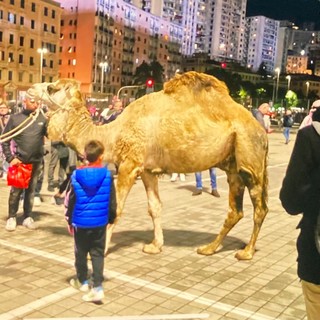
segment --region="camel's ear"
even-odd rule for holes
[[[82,95],[80,91],[81,90],[76,90],[74,94],[74,97],[80,100],[82,100]]]

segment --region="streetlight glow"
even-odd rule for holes
[[[42,82],[43,65],[43,55],[47,53],[48,53],[48,49],[46,48],[39,48],[38,47],[37,52],[40,53],[40,65],[39,78],[39,82]]]
[[[287,77],[286,75],[286,79],[288,80],[288,92],[290,90],[291,76],[289,75]]]
[[[104,73],[106,72],[109,65],[108,62],[100,62],[99,65],[101,69],[101,83],[100,92],[103,93],[104,89],[103,91],[104,81]]]
[[[308,80],[306,83],[306,98],[308,98],[309,92],[310,83]]]

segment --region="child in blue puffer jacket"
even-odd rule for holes
[[[66,217],[70,234],[74,235],[75,249],[75,265],[77,278],[70,281],[71,286],[83,292],[89,292],[81,298],[85,301],[96,302],[101,301],[104,297],[104,293],[102,285],[103,279],[104,261],[104,257],[106,237],[106,226],[109,222],[112,223],[116,213],[116,198],[113,177],[110,171],[102,165],[102,158],[104,151],[104,146],[99,140],[92,140],[86,144],[84,152],[86,161],[89,163],[78,168],[73,172],[69,186],[67,190],[65,201],[66,213]],[[87,258],[88,252],[91,258],[93,271],[92,278],[92,287],[90,292],[89,289]]]

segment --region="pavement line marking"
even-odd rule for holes
[[[171,320],[184,319],[182,320],[193,319],[207,319],[209,316],[209,314],[176,314],[172,315],[156,315],[144,316],[146,315],[140,316],[117,316],[113,317],[113,316],[94,317],[86,318],[82,317],[62,318],[54,318],[56,320],[81,320],[85,319],[96,320]],[[27,318],[24,320],[38,320],[40,319],[38,318]],[[42,318],[39,320],[51,320],[52,318]]]
[[[108,271],[109,278],[115,278],[121,281],[133,284],[137,286],[146,287],[157,292],[162,292],[169,295],[178,297],[188,301],[192,301],[209,307],[250,318],[250,320],[276,320],[268,316],[250,311],[230,305],[201,297],[175,289],[169,288],[141,279],[129,276],[113,271]],[[69,265],[74,266],[74,261],[70,259],[40,250],[11,243],[5,240],[0,240],[0,245],[12,248],[32,254],[47,259],[49,259]],[[69,290],[65,289],[60,292],[70,295],[70,290],[76,290],[72,288],[68,288]],[[42,301],[52,302],[45,297],[34,302]],[[49,297],[58,299],[58,293],[51,295]],[[15,318],[4,319],[1,314],[1,320],[10,320]],[[23,308],[21,315],[26,313]],[[63,298],[59,293],[59,299]],[[16,310],[12,310],[8,314],[12,313]],[[16,309],[17,311],[23,307]],[[33,303],[28,304],[32,305]]]

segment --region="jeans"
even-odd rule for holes
[[[214,190],[217,189],[216,174],[216,169],[213,167],[209,169],[210,177],[211,188]],[[202,174],[201,172],[197,172],[195,173],[196,181],[196,188],[198,189],[202,189]]]
[[[41,169],[41,162],[36,162],[38,163],[33,163],[31,177],[28,188],[27,189],[23,189],[11,187],[10,191],[9,200],[9,218],[16,217],[17,211],[18,213],[19,203],[22,194],[24,191],[23,206],[23,214],[24,218],[29,217],[32,211],[35,192],[35,189]]]
[[[286,143],[289,142],[290,131],[290,127],[284,127],[284,129],[283,133],[285,137],[286,141]]]
[[[101,227],[93,228],[74,228],[75,254],[75,266],[78,280],[82,283],[88,279],[88,274],[87,255],[89,252],[91,259],[92,263],[93,277],[93,287],[98,287],[102,285],[103,280],[104,258],[106,235],[106,226]]]
[[[40,197],[40,193],[42,186],[44,178],[44,158],[41,162],[41,164],[38,178],[35,188],[35,197]]]
[[[51,155],[49,164],[48,169],[48,185],[53,185],[55,169],[59,161],[59,168],[58,179],[59,185],[64,181],[67,168],[68,164],[68,157],[60,158],[59,157],[58,149],[56,147],[52,146],[51,147],[50,155]]]

